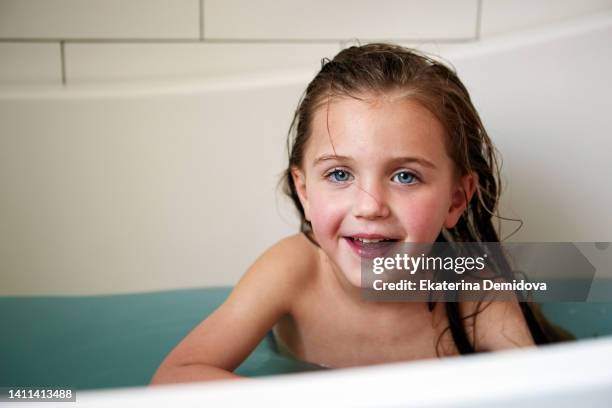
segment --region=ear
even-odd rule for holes
[[[309,210],[309,205],[307,193],[306,188],[306,180],[304,172],[300,169],[296,167],[292,167],[291,171],[291,175],[300,201],[304,210],[306,220],[310,221]]]
[[[454,227],[469,203],[475,191],[478,184],[478,173],[472,172],[461,177],[455,187],[451,199],[451,204],[443,226],[449,229]]]

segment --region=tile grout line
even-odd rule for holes
[[[65,53],[65,41],[61,39],[60,44],[60,53],[61,71],[61,75],[62,85],[65,86],[66,84],[66,74]]]
[[[481,30],[482,10],[482,4],[483,0],[477,0],[477,8],[476,25],[476,29],[475,38],[477,41],[480,40],[481,36]]]
[[[199,0],[199,23],[200,37],[200,41],[204,41],[204,0]]]

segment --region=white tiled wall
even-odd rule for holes
[[[612,8],[612,0],[394,0],[363,1],[237,0],[0,0],[0,85],[54,83],[61,84],[122,80],[174,79],[178,77],[212,77],[257,72],[268,69],[309,69],[319,63],[321,57],[330,56],[347,43],[386,40],[419,47],[424,50],[443,54],[457,45],[477,42],[484,38],[511,34],[515,31],[561,21]],[[65,53],[61,52],[63,41]]]
[[[56,43],[34,43],[12,42],[0,42],[0,84],[5,84],[8,82],[14,84],[21,84],[25,83],[34,84],[40,84],[57,83],[61,81],[61,71],[60,44]]]
[[[598,12],[612,8],[612,0],[484,0],[482,4],[481,37],[488,37],[505,33],[555,22],[575,17]]]
[[[199,0],[0,0],[0,38],[39,39],[174,39],[199,39]]]
[[[164,78],[168,79],[205,77],[262,73],[273,71],[306,68],[312,71],[313,75],[320,66],[320,58],[325,57],[332,57],[341,49],[338,43],[300,44],[297,48],[294,44],[282,43],[214,43],[198,42],[194,43],[121,43],[117,44],[101,43],[68,43],[65,50],[66,76],[68,83],[121,80],[142,80]]]
[[[472,39],[476,36],[477,0],[390,0],[368,1],[340,0],[332,2],[324,0],[288,0],[284,1],[272,0],[205,0],[204,5],[204,37],[214,39],[305,39],[310,40],[356,38],[403,39],[433,38],[438,39]]]

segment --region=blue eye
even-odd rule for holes
[[[394,181],[396,179],[401,184],[412,184],[416,181],[416,177],[415,175],[411,173],[406,171],[402,171],[393,176]]]
[[[341,169],[335,169],[328,174],[327,173],[326,178],[330,179],[333,182],[344,182],[349,181],[349,180],[351,176],[349,172],[345,170]]]

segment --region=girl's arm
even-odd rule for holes
[[[152,378],[151,384],[199,381],[218,379],[241,378],[231,372],[249,355],[280,317],[290,311],[290,301],[293,297],[299,268],[299,256],[295,252],[295,237],[290,237],[279,242],[260,256],[239,281],[225,302],[207,318],[198,325],[168,354]]]

